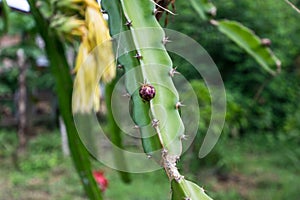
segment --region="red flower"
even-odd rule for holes
[[[93,171],[93,175],[100,188],[102,192],[104,192],[108,186],[108,181],[104,175],[105,174],[101,171]]]

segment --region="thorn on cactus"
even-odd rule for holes
[[[152,122],[152,127],[156,128],[156,126],[157,128],[159,124],[159,120],[155,119],[153,119]]]
[[[177,71],[177,67],[172,68],[169,72],[169,75],[172,77],[174,77],[175,74],[181,74]]]
[[[149,159],[153,158],[151,157],[153,156],[148,154],[147,157]]]
[[[125,24],[128,28],[132,26],[132,21],[128,20],[127,20]]]
[[[135,129],[139,129],[139,126],[138,125],[134,125],[133,129],[134,128]]]
[[[164,12],[157,9],[156,9],[153,11],[152,12],[153,15],[158,15],[156,14],[160,13]]]
[[[171,42],[173,41],[169,40],[169,37],[165,36],[162,41],[163,45],[165,45],[170,42]]]
[[[141,58],[142,60],[142,55],[138,53],[136,53],[136,55],[134,57],[140,60]]]
[[[112,38],[108,40],[111,41],[113,43],[117,42],[116,41],[116,39],[115,38]]]
[[[124,66],[120,64],[118,64],[117,67],[119,69],[124,69]]]
[[[187,140],[188,136],[184,134],[180,136],[180,140]]]
[[[131,96],[128,92],[126,93],[121,96],[126,97],[130,98]]]
[[[101,9],[100,12],[103,14],[108,14],[106,10]]]
[[[164,157],[167,153],[168,152],[167,149],[163,148],[162,151],[162,156]]]
[[[206,192],[206,190],[202,187],[199,188],[203,191],[201,192]]]
[[[143,100],[144,101],[148,102],[155,97],[156,92],[154,87],[152,85],[148,84],[142,84],[139,90],[139,94],[140,96]]]
[[[178,176],[180,177],[175,177],[175,180],[178,182],[182,180],[183,178],[184,180],[184,176]]]
[[[179,109],[183,106],[184,106],[186,105],[182,104],[183,103],[179,101],[179,102],[176,103],[175,108],[178,110]]]
[[[191,198],[187,197],[185,197],[184,200],[193,200]]]

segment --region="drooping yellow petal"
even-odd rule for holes
[[[78,112],[85,113],[90,112],[93,110],[98,111],[100,107],[100,92],[99,83],[100,79],[106,83],[112,80],[115,76],[116,72],[116,68],[114,60],[114,56],[112,48],[112,44],[107,24],[102,14],[98,5],[98,10],[93,7],[87,6],[85,13],[85,19],[87,31],[82,40],[79,49],[74,70],[77,73],[75,79],[73,97],[73,112]]]
[[[100,8],[98,4],[93,0],[84,0],[87,6],[87,7],[94,8],[96,10],[100,11]]]
[[[73,69],[73,73],[76,73],[79,69],[84,61],[88,56],[89,50],[90,52],[90,47],[86,36],[84,37],[83,37],[82,41],[79,47],[78,54],[77,53],[75,68]]]
[[[93,101],[94,109],[95,111],[99,111],[100,109],[100,99],[101,95],[100,84],[97,84],[99,85],[95,88],[94,95],[94,103]]]
[[[74,113],[78,112],[83,113],[87,113],[92,111],[93,110],[98,111],[99,107],[100,99],[99,82],[98,77],[95,73],[97,71],[97,67],[96,62],[94,56],[89,55],[82,64],[77,72],[74,83],[73,98],[73,103],[72,107]]]
[[[113,52],[112,47],[111,37],[110,37],[107,23],[103,17],[102,13],[96,10],[91,8],[87,8],[86,13],[86,19],[87,25],[89,32],[89,42],[91,42],[92,49],[93,48],[97,47],[98,48],[94,50],[95,52],[96,60],[99,65],[100,66],[104,66],[104,68],[100,69],[100,73],[102,74],[101,79],[102,81],[106,83],[110,81],[115,77],[116,73],[116,66],[114,62],[114,56]]]

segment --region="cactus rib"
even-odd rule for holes
[[[143,58],[139,59],[141,66],[141,72],[144,80],[146,80],[155,87],[157,93],[155,98],[150,101],[150,111],[152,116],[152,120],[166,121],[163,126],[159,124],[155,129],[158,135],[163,148],[167,151],[170,156],[175,157],[180,156],[182,147],[180,139],[180,136],[183,135],[184,129],[178,110],[175,109],[176,102],[179,102],[179,96],[170,76],[169,73],[172,68],[172,62],[162,43],[163,38],[165,38],[164,32],[152,13],[153,13],[155,6],[151,1],[127,0],[121,2],[127,20],[132,22],[130,28],[133,39],[138,52]],[[146,39],[148,44],[152,44],[156,48],[143,48]],[[144,28],[149,29],[149,31],[139,31]],[[160,108],[164,109],[165,113],[161,112]]]
[[[161,145],[156,135],[155,131],[152,127],[147,125],[151,123],[151,120],[148,114],[149,108],[150,110],[150,105],[142,102],[136,89],[139,87],[139,83],[143,82],[143,79],[140,74],[140,68],[135,67],[139,65],[139,61],[133,57],[137,54],[132,51],[127,54],[122,55],[118,56],[118,49],[116,52],[118,60],[120,66],[124,67],[126,75],[125,82],[126,88],[130,96],[132,105],[132,117],[136,125],[135,127],[139,128],[141,134],[144,151],[147,155],[152,156],[155,151],[161,149]],[[130,30],[126,26],[127,21],[123,14],[121,5],[119,0],[102,0],[102,6],[109,15],[109,20],[108,20],[110,31],[111,36],[117,40],[122,38],[117,38],[119,33]],[[126,39],[122,39],[122,45],[126,47],[133,43],[131,36],[132,35],[126,34]],[[134,73],[127,73],[131,71],[132,69]]]

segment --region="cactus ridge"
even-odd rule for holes
[[[139,60],[140,64],[142,78],[148,80],[148,82],[154,86],[156,90],[156,97],[150,101],[150,111],[152,120],[156,119],[160,121],[166,121],[163,126],[159,123],[154,128],[158,135],[163,148],[167,150],[169,154],[175,157],[180,156],[182,148],[180,137],[184,131],[183,123],[180,117],[178,110],[176,110],[176,104],[179,100],[179,95],[173,83],[172,78],[169,73],[173,68],[173,64],[162,42],[164,38],[166,38],[163,30],[160,26],[156,19],[152,14],[155,8],[155,4],[149,1],[127,0],[121,2],[125,17],[128,21],[132,22],[130,28],[131,33],[135,47],[138,49],[138,53],[136,57]],[[155,48],[143,48],[149,44]],[[161,112],[161,106],[165,112]],[[135,11],[139,9],[139,13]]]
[[[127,94],[131,99],[132,106],[132,110],[131,114],[133,119],[133,121],[137,124],[133,127],[139,129],[142,139],[142,144],[145,152],[149,157],[153,157],[154,153],[162,148],[159,140],[152,126],[147,124],[151,124],[151,120],[148,114],[150,107],[150,103],[145,103],[140,99],[139,93],[137,89],[144,80],[140,74],[141,74],[139,66],[140,64],[138,59],[136,59],[138,53],[134,51],[133,40],[130,34],[122,34],[122,37],[118,35],[126,30],[128,32],[131,22],[127,21],[122,11],[122,7],[119,0],[110,0],[108,1],[102,1],[102,5],[109,15],[109,23],[110,33],[115,40],[120,42],[116,46],[121,45],[127,49],[131,49],[128,53],[116,51],[117,56],[119,64],[119,68],[123,68],[126,74],[125,81],[126,88],[128,93]]]
[[[177,108],[176,107],[176,102],[179,102],[179,95],[173,83],[171,73],[174,68],[171,60],[164,46],[163,41],[166,37],[163,30],[153,15],[151,14],[155,8],[155,4],[146,1],[132,0],[121,1],[122,7],[127,21],[131,21],[130,31],[134,41],[134,44],[138,50],[138,56],[135,57],[140,61],[141,69],[141,74],[143,79],[147,79],[150,83],[154,85],[156,89],[157,97],[150,101],[150,111],[152,118],[152,125],[156,132],[163,147],[161,155],[163,166],[170,180],[174,179],[178,180],[182,178],[176,166],[176,162],[181,154],[182,149],[181,138],[184,134],[184,127]],[[158,48],[143,48],[146,43],[153,44],[153,46]],[[162,114],[160,107],[164,107],[165,115]],[[158,122],[166,120],[163,126]],[[134,11],[139,8],[140,12]],[[144,42],[146,38],[148,41]]]

